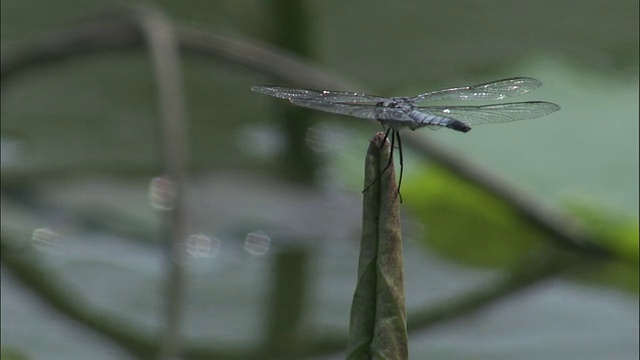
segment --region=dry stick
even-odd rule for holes
[[[388,162],[385,167],[381,169],[377,176],[376,176],[372,182],[365,186],[361,193],[365,193],[375,182],[379,181],[380,177],[387,171],[388,171],[393,161],[394,149],[396,148],[395,144],[397,138],[397,146],[399,154],[400,170],[399,178],[397,187],[397,191],[399,198],[401,204],[403,201],[401,190],[401,186],[403,175],[403,155],[401,139],[399,131],[390,127],[385,131],[382,143],[383,147],[391,132],[391,137],[390,154]]]
[[[366,188],[363,194],[363,212],[362,229],[356,287],[351,307],[351,313],[348,346],[346,359],[356,359],[369,358],[375,329],[377,266],[378,246],[380,226],[378,218],[380,211],[380,183],[379,178],[383,173],[380,164],[380,147],[376,145],[376,141],[371,141],[365,160],[365,184]],[[385,134],[383,142],[388,144]],[[384,150],[388,150],[388,145]]]
[[[357,282],[352,305],[347,359],[407,359],[408,353],[407,347],[406,314],[404,297],[402,247],[400,229],[399,198],[396,185],[390,144],[385,133],[378,133],[371,142],[366,156],[365,167],[365,184],[371,184],[364,193],[363,210],[363,224]],[[390,170],[383,173],[382,169],[387,166],[391,158]]]
[[[91,22],[77,26],[71,29],[54,32],[36,38],[30,42],[24,42],[1,54],[0,75],[3,82],[9,80],[11,75],[18,74],[25,69],[63,59],[93,52],[131,47],[142,43],[144,38],[140,30],[140,24],[130,16],[131,10],[124,9],[119,11],[112,11],[93,17]],[[348,81],[308,63],[302,58],[291,52],[275,49],[268,44],[252,39],[236,39],[185,26],[176,26],[175,30],[181,49],[219,58],[268,74],[294,85],[347,90],[364,89],[361,85]]]
[[[380,209],[378,217],[379,236],[376,265],[377,271],[376,294],[376,325],[372,347],[374,358],[403,360],[408,358],[408,344],[406,322],[405,295],[403,277],[403,261],[401,229],[399,203],[400,198],[397,186],[392,154],[392,148],[381,147],[380,139],[383,133],[378,133],[374,145],[378,149],[376,153],[380,154],[378,168],[391,159],[392,164],[389,172],[380,179]]]
[[[372,186],[379,181],[381,176],[391,167],[393,159],[393,151],[394,147],[393,140],[395,138],[393,133],[393,128],[390,127],[385,131],[383,139],[381,142],[384,145],[387,141],[389,133],[392,133],[390,150],[391,154],[387,163],[382,169],[380,169],[376,177],[369,184],[365,184],[365,186],[361,193],[364,193]],[[366,173],[365,176],[366,178]]]

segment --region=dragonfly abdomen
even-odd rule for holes
[[[413,108],[408,115],[417,122],[414,124],[410,124],[409,127],[413,130],[420,127],[429,126],[440,126],[449,128],[453,130],[464,132],[468,132],[471,128],[471,127],[464,123],[460,121],[446,117],[425,113],[419,111]]]

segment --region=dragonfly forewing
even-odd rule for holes
[[[439,90],[418,95],[410,99],[413,102],[433,101],[448,100],[500,100],[530,92],[541,86],[541,82],[535,79],[524,77],[517,77],[476,85]]]
[[[387,98],[354,92],[330,91],[318,91],[298,89],[289,88],[272,85],[258,85],[251,88],[253,91],[272,96],[289,100],[296,99],[311,100],[332,103],[357,104],[369,104],[374,105],[379,102],[387,100]]]

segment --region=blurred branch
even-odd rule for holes
[[[178,44],[173,27],[163,13],[155,9],[139,7],[132,12],[135,21],[139,23],[146,41],[152,61],[154,65],[162,133],[163,162],[168,182],[169,190],[159,190],[169,197],[162,202],[169,202],[170,206],[163,209],[167,221],[162,222],[165,227],[163,232],[165,238],[167,273],[165,294],[166,310],[166,320],[159,358],[168,360],[176,358],[180,353],[182,314],[184,309],[185,285],[184,254],[183,245],[187,238],[186,221],[188,215],[184,197],[187,179],[187,164],[188,160],[186,120]]]
[[[447,301],[443,301],[441,305],[431,306],[411,313],[409,317],[408,328],[411,332],[428,329],[442,322],[465,316],[486,306],[498,300],[503,301],[508,297],[516,295],[518,292],[557,275],[572,263],[568,261],[563,261],[562,253],[558,251],[550,251],[546,246],[542,251],[534,252],[517,268],[510,272],[501,280],[489,285],[483,286],[475,291],[471,291]]]
[[[4,82],[24,70],[34,66],[45,65],[68,58],[99,51],[107,51],[126,48],[141,44],[143,39],[139,24],[130,18],[130,10],[123,9],[95,15],[86,23],[73,28],[47,34],[35,39],[31,42],[21,42],[21,45],[2,52],[0,64],[0,78]],[[304,59],[290,52],[274,49],[268,45],[255,40],[235,39],[190,27],[176,26],[175,30],[181,49],[227,60],[273,76],[296,86],[317,86],[321,88],[350,89],[358,89],[356,85],[320,69],[312,65],[308,65]]]

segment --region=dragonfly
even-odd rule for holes
[[[541,117],[561,109],[557,104],[541,101],[516,102],[475,106],[457,105],[438,105],[420,106],[421,103],[429,101],[478,100],[484,101],[501,100],[528,93],[541,86],[541,81],[527,77],[514,77],[476,85],[451,88],[428,92],[411,97],[384,97],[355,92],[335,91],[329,90],[319,91],[289,88],[275,85],[258,85],[251,87],[252,91],[275,97],[289,100],[294,105],[326,112],[379,121],[385,130],[382,145],[389,139],[391,144],[391,152],[388,165],[379,173],[378,178],[390,167],[393,159],[393,150],[397,141],[401,168],[398,184],[398,194],[402,179],[403,163],[400,131],[407,128],[413,130],[424,127],[434,130],[446,128],[465,133],[471,130],[472,126],[495,123],[504,123]],[[363,190],[364,193],[377,179]]]

